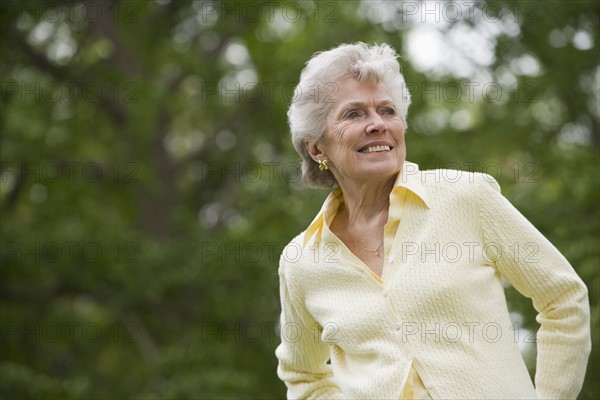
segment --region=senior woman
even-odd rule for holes
[[[288,387],[288,398],[467,399],[493,399],[575,398],[581,389],[590,348],[588,290],[564,257],[500,194],[498,185],[489,175],[447,170],[419,171],[418,165],[405,161],[406,114],[410,100],[394,49],[386,45],[372,46],[360,43],[345,45],[315,55],[303,70],[288,114],[294,146],[303,159],[303,177],[309,186],[333,189],[310,226],[286,246],[280,259],[281,319],[281,344],[277,347],[278,374]],[[541,326],[537,334],[537,365],[534,387],[518,348],[518,332],[509,318],[502,277],[533,302]]]

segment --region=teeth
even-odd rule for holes
[[[367,148],[360,151],[360,152],[365,153],[378,152],[385,151],[389,151],[390,149],[390,147],[386,145],[380,145],[376,146],[371,146]]]

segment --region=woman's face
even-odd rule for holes
[[[404,138],[405,124],[398,116],[392,97],[385,86],[381,83],[361,82],[353,78],[346,78],[338,82],[336,93],[331,98],[333,105],[327,117],[326,133],[312,148],[311,152],[317,159],[327,159],[331,170],[341,185],[345,180],[366,181],[383,180],[389,178],[399,172],[405,159],[406,153]]]

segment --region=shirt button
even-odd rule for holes
[[[414,359],[413,358],[413,356],[412,352],[410,352],[407,354],[407,358],[410,360]]]
[[[430,389],[433,388],[434,384],[433,386],[433,383],[429,382],[425,384],[426,389]]]
[[[394,328],[396,330],[400,330],[401,328],[401,324],[399,323],[397,323]]]

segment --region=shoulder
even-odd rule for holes
[[[287,270],[289,270],[290,266],[297,263],[300,258],[301,260],[305,245],[304,244],[305,230],[297,235],[285,245],[280,256],[279,265],[279,274],[283,273]]]
[[[421,181],[426,188],[431,191],[440,191],[447,195],[459,195],[463,194],[472,195],[478,192],[481,188],[488,189],[490,188],[498,192],[501,190],[499,185],[495,178],[488,174],[484,173],[460,170],[448,169],[433,169],[431,170],[423,170],[419,171]]]
[[[471,210],[478,207],[481,198],[496,194],[497,196],[500,191],[500,187],[495,179],[488,174],[470,171],[450,169],[432,169],[430,170],[420,170],[413,176],[419,180],[418,185],[413,185],[413,187],[419,187],[423,196],[421,196],[430,207],[435,205],[442,206],[442,209],[456,209],[457,205]]]
[[[294,298],[303,298],[308,288],[310,288],[313,274],[311,259],[308,255],[311,251],[311,244],[305,244],[305,239],[306,232],[304,231],[293,238],[283,249],[280,256],[278,273],[280,278],[280,281]]]

